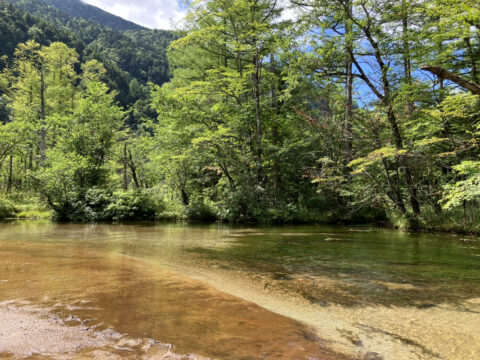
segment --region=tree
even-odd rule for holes
[[[172,43],[170,55],[173,77],[171,83],[154,91],[154,104],[160,115],[161,132],[177,138],[176,144],[183,144],[187,149],[181,147],[171,160],[179,165],[174,172],[183,203],[187,205],[190,197],[187,192],[188,177],[199,171],[218,171],[226,181],[229,191],[237,192],[239,183],[251,189],[246,191],[260,196],[271,183],[265,165],[269,163],[265,150],[267,130],[278,105],[272,102],[272,86],[277,86],[280,74],[271,66],[264,65],[270,60],[275,62],[281,25],[276,22],[279,12],[274,2],[264,1],[247,2],[242,0],[230,1],[208,1],[189,13],[189,30],[186,36]],[[203,161],[192,160],[191,156],[199,153],[203,154]],[[201,162],[195,171],[190,165]],[[170,148],[164,143],[163,149]]]
[[[406,201],[410,204],[410,211],[417,217],[420,213],[420,199],[418,195],[414,171],[402,130],[402,118],[405,113],[399,111],[397,105],[397,95],[403,83],[407,84],[411,83],[409,38],[406,14],[411,14],[415,4],[411,1],[386,2],[382,1],[357,1],[326,0],[296,3],[299,7],[312,10],[305,16],[314,31],[309,38],[313,51],[304,55],[299,66],[304,68],[308,77],[308,71],[314,71],[319,78],[347,79],[346,119],[351,119],[351,77],[355,78],[362,82],[363,92],[369,90],[372,104],[378,108],[390,126],[390,135],[386,138],[378,138],[372,150],[377,151],[375,157],[382,153],[376,150],[384,147],[388,142],[392,143],[394,150],[388,154],[395,154],[381,160],[386,187],[385,194],[401,213],[405,215],[409,212]],[[390,30],[399,24],[403,26],[403,35],[399,36]],[[404,68],[403,78],[398,76],[396,69]],[[346,149],[351,148],[350,140],[347,136]],[[408,195],[405,200],[403,187]],[[356,160],[352,165],[359,164]],[[346,127],[350,126],[348,121]]]

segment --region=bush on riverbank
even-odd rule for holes
[[[209,201],[202,197],[196,197],[191,200],[189,204],[185,208],[185,215],[188,220],[199,222],[213,222],[218,220],[218,213],[211,201]]]
[[[469,206],[464,209],[459,209],[457,208],[449,210],[444,210],[440,212],[435,212],[434,209],[429,208],[425,208],[422,214],[421,223],[420,225],[421,229],[428,231],[436,231],[457,233],[480,234],[480,208],[473,206]]]
[[[155,220],[157,216],[164,208],[162,201],[154,198],[151,194],[146,191],[135,190],[131,191],[114,193],[108,206],[106,207],[103,220],[122,221]]]
[[[275,207],[250,206],[243,217],[240,211],[236,213],[226,208],[224,203],[217,203],[201,197],[192,198],[188,206],[183,206],[175,202],[166,200],[164,195],[154,190],[135,190],[112,192],[102,189],[91,189],[85,193],[83,199],[79,197],[73,202],[53,211],[43,200],[34,194],[24,193],[13,193],[0,198],[0,219],[10,218],[25,219],[54,219],[63,221],[90,222],[161,221],[173,222],[182,220],[206,223],[217,221],[229,223],[244,223],[269,225],[292,224],[355,224],[385,226],[407,231],[413,230],[407,220],[394,211],[387,212],[380,207],[368,207],[349,212],[342,212],[333,206],[329,211],[324,206],[310,207],[278,203]],[[422,215],[418,220],[418,230],[458,233],[480,234],[480,210],[474,206],[466,206],[465,209],[442,210],[426,207],[422,209]]]
[[[7,194],[3,197],[0,197],[0,219],[10,218],[23,219],[48,219],[52,217],[52,212],[39,196],[34,194],[21,192],[15,192]]]
[[[36,194],[25,192],[14,192],[9,194],[9,198],[14,204],[17,211],[14,217],[20,219],[48,219],[52,218],[53,212],[43,200]]]
[[[158,214],[162,212],[164,208],[162,200],[156,197],[155,194],[146,190],[135,190],[112,192],[106,189],[97,188],[88,189],[84,194],[77,194],[72,197],[70,201],[65,201],[60,204],[51,204],[55,213],[54,218],[61,221],[89,222],[110,221],[142,221],[155,220]]]
[[[1,197],[0,198],[0,219],[3,219],[13,217],[16,215],[17,211],[13,202],[8,199]]]

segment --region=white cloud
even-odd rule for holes
[[[281,21],[285,21],[289,20],[294,21],[298,20],[299,16],[299,13],[297,9],[293,6],[289,0],[280,0],[278,3],[280,8],[282,8],[282,12],[280,18]]]
[[[154,29],[171,29],[176,27],[181,21],[185,14],[185,9],[183,9],[179,0],[96,0],[83,0],[84,2],[98,7],[106,11],[146,27]]]

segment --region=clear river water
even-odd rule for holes
[[[90,225],[58,224],[36,221],[0,222],[0,302],[23,301],[47,308],[61,318],[85,321],[98,328],[110,328],[134,338],[149,338],[173,345],[177,353],[193,353],[214,359],[473,359],[480,359],[480,238],[461,235],[407,234],[391,230],[359,227],[323,226],[241,227],[172,224]]]

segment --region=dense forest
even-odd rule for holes
[[[79,18],[102,25],[111,29],[120,31],[127,30],[147,30],[144,27],[109,13],[101,9],[86,3],[80,0],[5,0],[5,1],[16,4],[18,6],[30,12],[41,13],[49,17],[54,22],[61,21],[65,21],[65,15],[69,15],[71,17]],[[51,14],[56,8],[57,17],[53,18],[52,19]],[[64,15],[57,16],[60,13],[64,13]]]
[[[5,46],[0,49],[0,56],[5,55],[12,59],[17,45],[30,39],[42,44],[49,44],[54,41],[64,42],[78,52],[82,59],[96,59],[102,62],[107,70],[107,76],[106,80],[110,88],[118,91],[117,98],[121,105],[127,108],[138,99],[132,99],[132,94],[139,94],[139,86],[143,87],[142,94],[147,94],[140,100],[145,101],[149,98],[147,83],[152,82],[160,85],[169,80],[168,62],[166,54],[167,48],[170,42],[178,37],[174,32],[158,30],[147,30],[140,27],[136,30],[118,31],[109,27],[113,20],[109,18],[105,24],[89,21],[90,17],[96,20],[96,16],[89,16],[88,10],[92,7],[78,0],[73,0],[63,3],[59,8],[52,6],[62,3],[54,1],[24,0],[9,0],[16,6],[9,6],[0,0],[0,35],[2,42]],[[80,17],[74,17],[59,9],[68,10],[68,5],[72,6],[71,12],[77,10]],[[122,20],[112,15],[119,22],[114,28],[126,27]],[[130,123],[137,123],[138,119],[131,119]]]
[[[345,222],[390,224],[399,228],[480,231],[480,4],[474,0],[304,0],[281,4],[268,0],[209,0],[191,5],[181,31],[121,30],[73,16],[32,0],[0,5],[0,36],[3,61],[0,82],[0,162],[0,215],[25,217],[48,216],[71,221],[111,221],[169,219],[269,223],[304,222]]]

